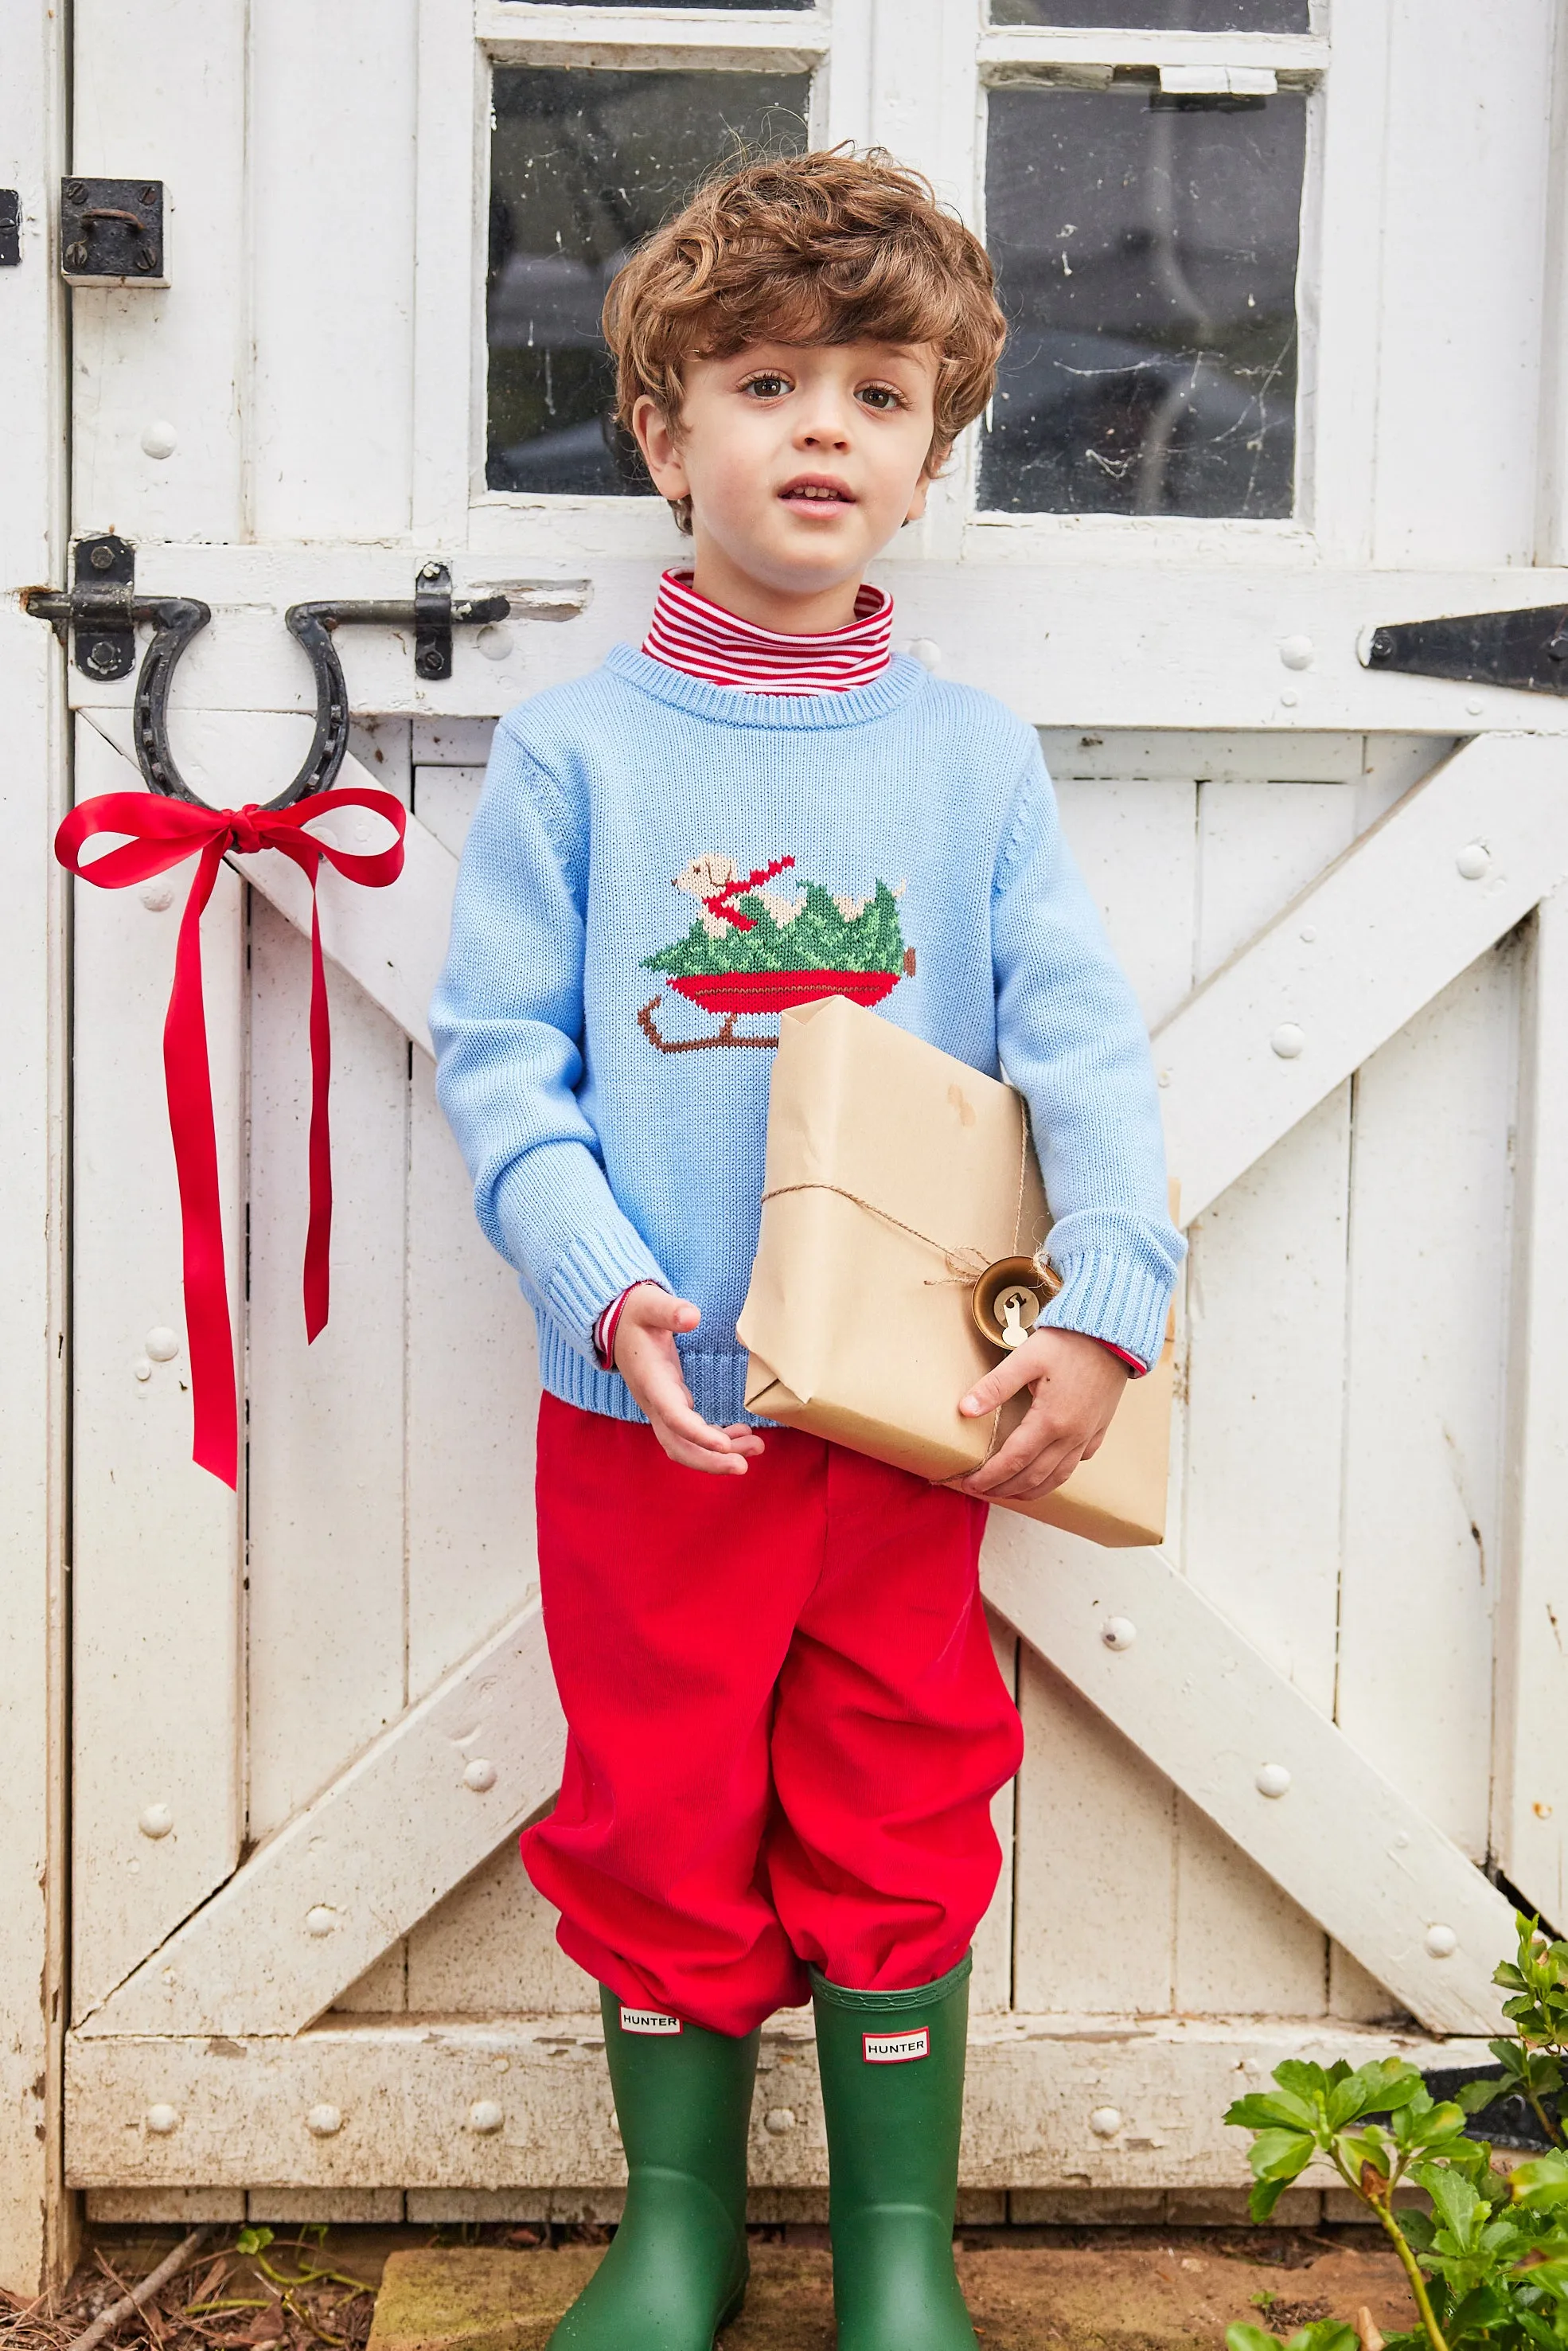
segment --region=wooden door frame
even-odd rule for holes
[[[6,877],[6,922],[0,928],[0,1000],[5,1004],[9,1051],[0,1165],[0,1418],[5,1432],[6,1475],[0,1484],[0,1774],[6,1797],[0,1876],[0,2286],[30,2296],[66,2274],[76,2256],[78,2199],[63,2189],[62,2041],[65,2012],[65,1787],[67,1656],[65,1239],[67,1078],[66,887],[49,850],[54,828],[68,801],[63,654],[51,634],[24,612],[16,590],[42,580],[59,581],[67,541],[65,302],[55,267],[52,220],[64,153],[64,16],[17,3],[5,12],[6,75],[0,81],[0,178],[20,189],[21,263],[0,275],[0,440],[9,458],[0,483],[0,674],[5,681],[8,772],[0,794],[0,866]]]

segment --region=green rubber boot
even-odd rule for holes
[[[683,2021],[679,2031],[642,2033],[623,2030],[620,1999],[601,1988],[610,2076],[630,2176],[623,2216],[603,2262],[549,2336],[550,2351],[710,2351],[718,2331],[738,2314],[744,2302],[748,2267],[746,2231],[747,2150],[759,2033],[731,2039]]]
[[[975,2351],[976,2337],[956,2275],[953,2244],[966,2057],[970,1955],[935,1983],[898,1992],[859,1991],[837,1986],[811,1970],[818,2053],[830,2153],[831,2244],[838,2351]]]

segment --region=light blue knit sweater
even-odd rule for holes
[[[991,1075],[1005,1071],[1026,1096],[1054,1222],[1050,1251],[1064,1283],[1045,1318],[1154,1361],[1184,1245],[1168,1222],[1160,1123],[1144,1025],[1061,834],[1034,732],[987,695],[934,679],[904,655],[869,685],[796,697],[712,685],[618,644],[597,673],[541,693],[501,719],[457,883],[450,949],[432,1009],[440,1098],[471,1170],[480,1226],[517,1272],[538,1318],[543,1384],[566,1401],[625,1420],[642,1417],[622,1379],[593,1361],[595,1318],[631,1281],[652,1277],[701,1307],[701,1328],[679,1343],[696,1408],[716,1424],[742,1420],[746,1359],[735,1335],[758,1232],[771,1052],[742,1044],[776,1036],[777,1019],[748,1008],[777,998],[790,967],[852,971],[881,1015]]]

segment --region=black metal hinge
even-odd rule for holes
[[[1375,627],[1363,656],[1365,667],[1560,695],[1568,694],[1568,606],[1551,606],[1443,617]]]
[[[13,267],[20,265],[20,192],[16,189],[0,189],[0,267]]]

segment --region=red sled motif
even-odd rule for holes
[[[644,960],[644,967],[665,976],[672,991],[722,1021],[716,1033],[683,1040],[666,1039],[656,1025],[657,994],[636,1016],[643,1033],[659,1052],[669,1054],[727,1046],[772,1049],[777,1033],[737,1033],[735,1023],[743,1017],[769,1016],[840,993],[863,1008],[877,1004],[915,969],[915,951],[904,944],[897,903],[904,887],[878,881],[867,898],[846,898],[808,881],[788,894],[767,886],[796,864],[790,854],[743,873],[730,856],[704,852],[674,878],[674,887],[698,902],[699,912],[685,936]]]

